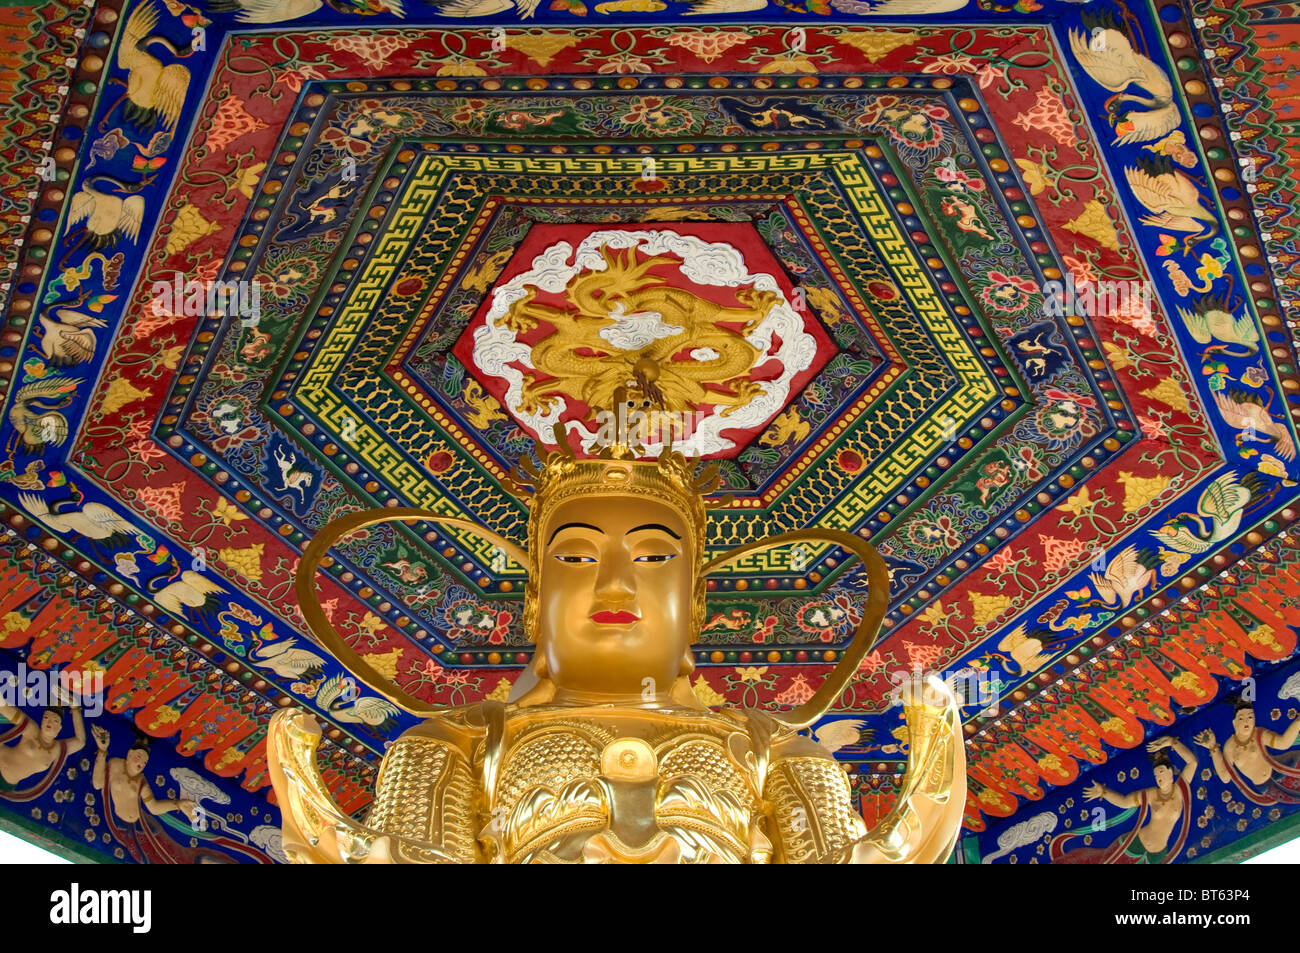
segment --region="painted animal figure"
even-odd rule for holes
[[[94,329],[107,327],[104,320],[70,309],[56,309],[57,321],[43,314],[39,319],[42,330],[41,349],[48,362],[54,366],[64,366],[87,362],[93,359],[96,346]]]
[[[1213,298],[1207,295],[1198,300],[1190,310],[1179,307],[1175,310],[1198,344],[1209,344],[1213,338],[1230,345],[1239,345],[1241,350],[1232,350],[1226,347],[1220,348],[1223,354],[1231,356],[1251,356],[1259,350],[1260,334],[1248,313],[1238,317],[1224,300]]]
[[[290,638],[268,645],[264,640],[274,634],[269,622],[260,632],[253,636],[253,647],[248,659],[260,667],[268,668],[284,679],[316,680],[323,676],[325,659],[315,653],[296,647],[298,639]]]
[[[771,428],[760,437],[760,444],[764,446],[778,447],[788,442],[799,443],[809,435],[810,425],[799,417],[797,408],[791,407],[773,420]]]
[[[297,462],[296,454],[291,454],[286,458],[277,447],[274,452],[277,465],[281,471],[281,485],[278,490],[299,493],[302,500],[305,504],[307,488],[312,484],[313,476],[309,471],[299,470],[294,470],[293,465]]]
[[[1117,134],[1114,143],[1119,145],[1155,141],[1179,127],[1181,118],[1173,100],[1172,85],[1168,74],[1152,60],[1134,50],[1128,36],[1111,25],[1098,22],[1090,34],[1071,29],[1069,39],[1072,54],[1091,78],[1114,94],[1106,103],[1109,119]],[[1142,93],[1128,92],[1136,86]],[[1133,111],[1132,106],[1140,107],[1140,111]]]
[[[160,121],[166,131],[174,131],[184,105],[191,78],[189,70],[178,62],[165,65],[149,51],[153,47],[161,47],[174,57],[188,57],[193,51],[192,47],[177,48],[168,38],[151,33],[159,19],[158,8],[151,2],[136,8],[128,19],[117,54],[118,67],[128,72],[125,114],[128,122],[147,133]]]
[[[273,24],[302,18],[320,9],[322,5],[321,0],[207,0],[205,6],[216,12],[236,12],[239,22]],[[337,11],[367,15],[390,12],[400,17],[405,16],[404,4],[399,0],[360,0],[351,4],[343,0],[329,0],[329,6]]]
[[[137,193],[153,180],[149,177],[137,183],[124,183],[107,175],[95,175],[86,180],[71,200],[68,218],[69,227],[84,222],[69,253],[87,242],[94,249],[103,249],[113,246],[124,236],[132,244],[137,240],[146,208],[145,199]],[[100,190],[103,183],[107,183],[107,190]]]
[[[313,224],[330,224],[338,217],[339,206],[322,204],[324,203],[345,198],[353,191],[352,187],[341,184],[335,186],[308,206],[301,206],[308,214]]]
[[[1030,675],[1045,665],[1052,659],[1052,653],[1043,650],[1055,641],[1040,630],[1032,635],[1027,630],[1027,626],[1022,623],[1005,636],[999,643],[998,648],[1000,652],[1008,653],[1011,659],[1020,670],[1010,673],[1016,675]]]
[[[1213,394],[1216,405],[1227,424],[1240,431],[1236,441],[1238,446],[1244,447],[1246,443],[1261,441],[1261,435],[1274,441],[1274,452],[1287,462],[1296,458],[1295,442],[1286,424],[1276,421],[1257,395],[1236,391],[1228,392],[1218,391]]]
[[[316,693],[315,701],[320,707],[340,722],[362,725],[368,732],[377,736],[383,736],[397,724],[395,717],[400,712],[395,706],[375,696],[358,697],[356,683],[337,674],[323,682]]]
[[[1127,609],[1134,601],[1136,597],[1157,580],[1154,554],[1129,546],[1116,555],[1106,567],[1104,574],[1090,572],[1090,578],[1100,600],[1081,604],[1084,606],[1104,606],[1114,608]]]
[[[171,562],[172,573],[166,577],[158,576],[147,581],[145,588],[152,593],[155,601],[168,613],[179,618],[185,618],[184,609],[195,608],[203,611],[216,603],[215,594],[229,591],[217,583],[192,570],[185,570],[176,577],[176,570],[180,568],[173,557]],[[155,587],[159,578],[173,579],[165,585]]]
[[[62,535],[75,534],[90,540],[111,544],[125,542],[128,537],[135,537],[138,543],[141,531],[105,505],[94,502],[86,502],[78,509],[66,509],[67,505],[79,503],[84,499],[78,492],[75,499],[58,500],[51,504],[34,494],[19,493],[20,504],[33,518],[53,531]],[[76,494],[76,489],[70,486]]]
[[[21,443],[23,450],[30,455],[38,455],[48,446],[59,446],[68,438],[68,420],[59,412],[74,401],[76,388],[84,381],[78,378],[48,377],[25,385],[18,390],[9,413],[9,421],[15,432],[8,441],[8,448],[12,451]]]
[[[1135,197],[1151,214],[1142,217],[1142,224],[1190,233],[1183,241],[1184,254],[1190,255],[1194,246],[1201,241],[1211,238],[1218,232],[1217,216],[1206,206],[1198,185],[1182,171],[1175,169],[1166,158],[1161,162],[1141,159],[1138,168],[1125,168],[1125,177]]]
[[[867,720],[849,718],[830,721],[812,732],[813,739],[833,753],[850,746],[866,744],[873,739],[874,731],[867,727]]]
[[[477,429],[484,430],[494,421],[508,419],[505,414],[501,412],[500,405],[492,396],[488,394],[475,382],[471,381],[467,386],[462,397],[468,407],[473,409],[466,413],[466,420]]]
[[[1174,518],[1154,531],[1170,547],[1178,552],[1193,555],[1205,552],[1237,533],[1245,510],[1252,497],[1251,486],[1238,482],[1235,474],[1229,472],[1219,476],[1205,490],[1198,501],[1196,513],[1186,513]]]

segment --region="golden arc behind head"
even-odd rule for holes
[[[315,581],[316,570],[332,543],[358,529],[387,521],[420,521],[481,533],[522,565],[529,565],[529,558],[517,545],[471,522],[416,508],[378,508],[348,515],[326,525],[315,536],[302,557],[295,580],[296,593],[304,620],[315,639],[367,687],[413,715],[427,716],[442,709],[418,699],[369,665],[335,629],[321,607]],[[711,560],[700,570],[701,581],[712,571],[750,553],[802,541],[831,542],[857,554],[866,565],[869,581],[867,603],[856,631],[839,662],[811,699],[791,712],[776,714],[776,719],[793,728],[809,727],[831,709],[876,641],[888,604],[888,571],[882,559],[871,544],[849,534],[829,529],[812,529],[792,532],[743,545]]]

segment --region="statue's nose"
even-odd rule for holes
[[[602,554],[595,586],[595,594],[602,601],[616,604],[627,601],[636,594],[632,573],[632,563],[625,553],[615,551]]]

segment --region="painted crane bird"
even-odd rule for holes
[[[83,223],[80,227],[69,232],[69,237],[74,236],[64,260],[74,251],[86,244],[97,251],[113,247],[124,237],[132,244],[137,240],[146,209],[145,199],[137,193],[153,181],[153,177],[147,177],[136,183],[125,183],[106,175],[93,175],[83,182],[79,190],[71,199],[68,218],[69,227]]]
[[[1130,37],[1122,30],[1112,14],[1093,15],[1084,13],[1082,20],[1086,32],[1071,30],[1069,37],[1071,51],[1081,66],[1093,80],[1114,94],[1106,102],[1108,118],[1116,133],[1115,145],[1151,142],[1166,136],[1180,125],[1181,118],[1173,100],[1171,81],[1167,72],[1146,56],[1134,50]]]
[[[97,342],[95,330],[107,327],[105,320],[67,308],[55,309],[57,319],[44,315],[39,317],[41,328],[41,349],[48,363],[57,367],[64,367],[93,360]]]
[[[1248,473],[1239,481],[1234,472],[1220,474],[1200,495],[1195,513],[1184,513],[1172,518],[1153,532],[1168,546],[1182,554],[1197,555],[1206,552],[1237,533],[1248,504],[1261,488],[1261,482],[1254,473]]]
[[[356,683],[341,675],[335,675],[320,685],[315,698],[316,703],[333,718],[340,722],[357,724],[374,737],[386,737],[397,724],[395,717],[400,711],[388,702],[373,696],[359,697],[356,693]]]
[[[322,0],[204,0],[203,6],[215,13],[235,13],[238,21],[242,23],[260,23],[273,24],[298,19],[316,12],[324,5]],[[402,0],[324,0],[330,8],[339,12],[365,16],[383,13],[391,13],[399,17],[405,17],[405,8]]]
[[[185,58],[193,52],[193,46],[177,47],[170,39],[152,32],[158,23],[159,11],[150,1],[135,9],[127,21],[117,53],[117,67],[128,72],[123,113],[127,123],[145,133],[151,132],[160,120],[166,131],[173,132],[180,117],[191,81],[190,70],[178,63],[165,64],[150,51],[155,48],[166,50],[172,57]]]
[[[279,642],[267,643],[274,636],[272,623],[267,623],[259,632],[253,635],[253,646],[247,657],[255,664],[269,669],[283,678],[313,681],[323,678],[325,659],[315,653],[297,647],[297,638],[288,638]]]
[[[35,494],[23,493],[18,494],[20,504],[36,521],[62,536],[80,536],[108,550],[119,548],[133,537],[139,545],[142,531],[105,505],[94,502],[86,502],[74,484],[68,483],[74,497],[49,503]]]
[[[1125,177],[1136,199],[1152,214],[1141,217],[1142,224],[1188,233],[1183,243],[1184,253],[1190,255],[1195,245],[1216,235],[1219,229],[1216,215],[1206,206],[1199,187],[1194,180],[1181,171],[1174,168],[1168,157],[1157,156],[1150,158],[1139,158],[1137,167],[1124,168]]]
[[[1235,442],[1238,447],[1248,450],[1245,444],[1270,439],[1274,442],[1273,451],[1284,460],[1290,461],[1296,459],[1295,442],[1287,425],[1275,419],[1259,395],[1232,389],[1213,393],[1214,400],[1224,420],[1228,425],[1241,432],[1237,436]]]
[[[1179,307],[1175,310],[1198,344],[1210,345],[1206,350],[1236,357],[1249,357],[1259,350],[1260,334],[1248,312],[1238,317],[1224,296],[1215,296],[1207,294],[1192,302],[1190,309]],[[1212,339],[1222,343],[1211,344]]]
[[[9,421],[14,430],[6,448],[12,454],[20,443],[25,453],[33,456],[41,454],[47,446],[61,446],[68,437],[68,421],[60,411],[70,405],[75,398],[76,388],[83,383],[82,379],[51,376],[25,385],[18,390],[9,413]]]
[[[216,582],[193,570],[181,571],[179,563],[173,556],[170,561],[171,572],[160,573],[146,582],[146,590],[152,594],[155,602],[171,615],[177,618],[187,618],[186,609],[197,609],[200,614],[212,608],[217,602],[216,595],[229,591]]]

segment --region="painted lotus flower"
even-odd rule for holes
[[[486,118],[488,101],[484,99],[465,99],[450,116],[450,121],[457,126],[480,125]]]
[[[1006,67],[1002,65],[998,65],[984,64],[976,72],[978,84],[982,89],[987,89],[996,81],[1004,80],[1006,77]]]
[[[953,75],[961,73],[972,73],[976,69],[973,59],[962,54],[946,53],[937,55],[922,68],[922,73],[938,73],[948,75]]]
[[[1066,254],[1062,256],[1065,263],[1076,285],[1092,285],[1097,283],[1098,279],[1091,261]]]
[[[689,111],[679,106],[671,105],[663,97],[641,97],[620,117],[620,121],[636,130],[652,133],[669,134],[686,133],[694,127],[694,118]]]
[[[988,272],[987,283],[980,293],[981,300],[994,309],[1005,312],[1019,312],[1025,309],[1039,292],[1039,286],[1031,280],[1005,274],[996,270]]]
[[[940,123],[948,117],[948,111],[942,107],[927,106],[923,108],[897,107],[883,110],[879,123],[886,127],[889,134],[899,145],[924,150],[937,146],[944,140],[944,131]]]
[[[947,554],[962,544],[963,538],[956,520],[951,516],[942,514],[920,513],[901,528],[901,536],[906,543],[923,554],[933,556]]]
[[[622,74],[643,73],[647,74],[653,72],[653,66],[643,58],[626,53],[623,53],[610,57],[598,68],[597,72],[603,74]]]
[[[300,92],[305,81],[324,79],[325,77],[316,67],[310,64],[303,64],[279,74],[275,82],[283,82],[292,93],[296,94]]]

